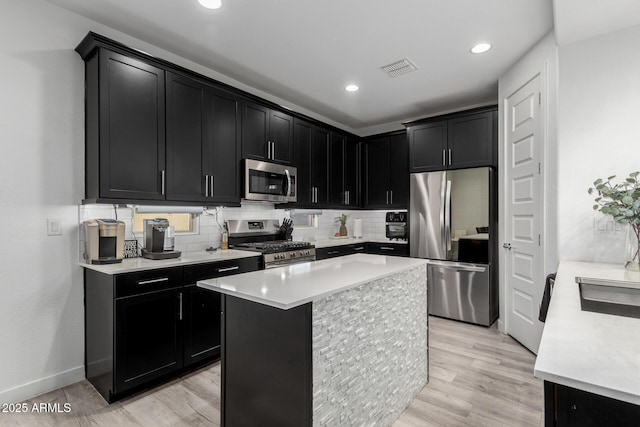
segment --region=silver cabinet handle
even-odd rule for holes
[[[179,294],[179,320],[183,320],[183,294],[181,291]]]
[[[267,159],[269,159],[270,161],[271,157],[271,141],[267,141],[267,150],[268,148]]]
[[[275,142],[271,142],[272,146],[271,151],[271,159],[274,160],[275,160]]]
[[[209,185],[210,191],[210,197],[214,197],[214,176],[212,175],[209,176],[211,182],[210,183],[210,187]]]
[[[443,149],[442,152],[442,165],[445,166],[446,166],[446,150]]]
[[[451,165],[452,163],[452,150],[450,149],[448,149],[449,160],[448,164]]]
[[[388,206],[389,202],[389,192],[387,189],[386,194],[386,203]]]
[[[327,253],[328,255],[332,255],[340,253],[340,251],[336,251],[338,250],[334,251],[328,251]]]
[[[165,170],[162,170],[161,173],[161,194],[164,195],[165,195]]]
[[[350,205],[350,191],[347,191],[347,205]]]
[[[391,203],[389,204],[393,204],[393,190],[391,190],[390,193],[390,201]]]
[[[219,268],[216,271],[220,273],[220,272],[224,272],[231,271],[239,269],[239,266],[231,266],[233,267]]]
[[[210,185],[209,175],[205,175],[205,197],[209,197],[209,183]]]
[[[358,247],[353,249],[355,250],[353,251],[360,251],[366,249],[363,247]]]
[[[153,279],[149,280],[139,281],[136,283],[139,285],[144,285],[163,282],[169,281],[169,279],[168,277],[164,277],[164,278]]]
[[[388,250],[393,251],[396,249],[392,247],[381,246],[380,249],[381,250]]]

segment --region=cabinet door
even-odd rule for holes
[[[347,205],[344,183],[345,163],[345,148],[346,136],[332,132],[329,153],[329,203],[331,206],[340,207]]]
[[[408,204],[409,192],[409,151],[406,133],[389,136],[389,166],[390,192],[389,203],[390,207],[395,207],[406,208]]]
[[[448,147],[451,151],[451,155],[449,168],[465,168],[483,166],[491,166],[494,140],[493,129],[494,111],[474,114],[450,120],[448,126]]]
[[[207,175],[211,176],[211,198],[215,201],[225,203],[239,203],[241,198],[240,177],[241,166],[240,147],[241,124],[239,115],[240,107],[239,99],[233,95],[223,91],[210,89],[206,95],[207,107],[206,143],[202,152],[208,166]]]
[[[316,195],[315,200],[315,204],[321,206],[326,206],[329,202],[328,157],[329,159],[330,130],[317,127],[313,127],[313,131],[312,154],[311,159],[312,165],[312,185],[315,189]]]
[[[211,359],[220,356],[220,344],[221,298],[219,293],[198,287],[194,285],[185,286],[184,291],[183,311],[184,315],[184,365],[187,366],[207,359]]]
[[[100,118],[99,129],[100,197],[145,200],[164,200],[162,177],[165,166],[165,80],[164,71],[141,61],[102,49],[100,53],[99,104]]]
[[[176,75],[171,73],[167,73],[166,100],[167,109],[166,124],[166,147],[167,151],[166,162],[166,200],[189,201],[207,201],[205,190],[210,183],[205,183],[205,175],[210,173],[207,168],[204,150],[206,142],[204,132],[205,126],[210,119],[205,108],[205,85],[192,79]]]
[[[246,101],[242,102],[242,157],[260,160],[267,160],[267,143],[269,136],[269,128],[270,110],[264,106]]]
[[[438,121],[409,127],[407,131],[409,138],[410,154],[409,152],[410,166],[410,173],[443,170],[447,168],[448,163],[447,138],[447,121]]]
[[[369,140],[365,143],[365,181],[366,185],[365,192],[365,207],[372,208],[380,207],[384,208],[388,206],[389,202],[389,137],[382,137]]]
[[[182,307],[182,288],[180,288],[115,299],[115,393],[119,393],[181,368],[183,364],[183,349],[181,321]]]
[[[344,185],[344,190],[347,194],[347,205],[351,207],[360,207],[360,182],[359,178],[360,174],[360,153],[359,155],[360,145],[355,139],[347,138],[344,147],[343,177]]]
[[[294,154],[295,166],[297,169],[297,200],[296,205],[301,206],[307,206],[311,204],[313,199],[314,191],[312,184],[312,175],[311,171],[312,167],[311,157],[313,133],[313,126],[305,121],[295,119],[294,124]]]
[[[269,140],[272,144],[271,149],[271,160],[279,163],[290,164],[293,157],[293,118],[290,116],[279,111],[270,110]]]
[[[369,242],[367,245],[367,253],[372,254],[399,256],[408,257],[409,255],[408,244],[380,243]]]

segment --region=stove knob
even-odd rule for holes
[[[295,252],[292,252],[291,255],[292,259],[294,257],[296,257],[296,256]]]

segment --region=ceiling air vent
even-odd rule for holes
[[[408,73],[417,69],[417,68],[409,59],[405,58],[380,68],[390,77],[396,77]]]

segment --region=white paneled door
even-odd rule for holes
[[[505,214],[504,242],[505,290],[506,332],[536,354],[542,332],[542,323],[538,321],[539,305],[542,297],[543,285],[541,239],[543,203],[541,190],[542,186],[541,162],[542,138],[541,95],[541,77],[539,74],[506,97],[504,101],[505,113],[504,133],[505,141]]]

